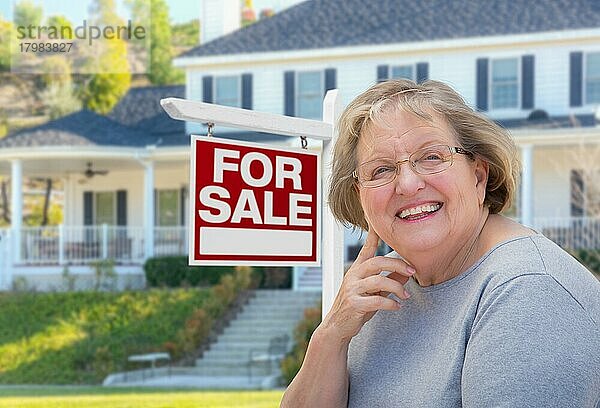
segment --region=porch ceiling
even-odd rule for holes
[[[113,152],[106,152],[102,154],[91,154],[87,151],[76,154],[61,155],[55,154],[46,154],[40,151],[38,155],[18,155],[8,158],[0,157],[0,176],[11,176],[11,160],[17,158],[21,160],[23,177],[64,177],[74,174],[81,175],[87,168],[87,163],[92,163],[92,170],[127,171],[143,171],[142,159],[154,162],[156,170],[178,166],[187,165],[190,156],[186,157],[184,148],[181,154],[177,154],[166,157],[155,157],[137,152],[122,152],[121,154]]]

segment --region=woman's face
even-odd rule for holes
[[[427,252],[431,255],[431,250],[436,249],[442,254],[466,244],[480,222],[487,178],[487,165],[479,159],[471,160],[468,156],[454,153],[453,165],[440,173],[427,175],[416,174],[408,162],[403,163],[395,180],[381,187],[367,188],[359,186],[360,201],[368,223],[388,245],[402,255],[408,257],[419,252]],[[431,112],[433,120],[429,122],[411,113],[398,111],[384,114],[382,118],[383,126],[372,124],[361,134],[357,150],[357,164],[377,159],[389,159],[395,162],[406,159],[414,152],[424,147],[435,145],[459,146],[453,132],[441,116]]]

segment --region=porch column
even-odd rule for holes
[[[11,163],[11,221],[12,233],[14,245],[12,249],[14,263],[20,263],[21,259],[21,239],[22,217],[23,198],[22,193],[22,163],[20,159],[14,159]]]
[[[145,169],[144,178],[144,243],[145,241],[144,249],[145,259],[154,256],[154,175],[154,163],[150,161],[144,161],[143,164]]]
[[[522,165],[521,201],[521,223],[530,227],[534,227],[533,200],[533,144],[521,145]]]

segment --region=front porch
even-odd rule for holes
[[[37,265],[82,265],[101,260],[110,259],[118,265],[142,264],[148,258],[154,256],[177,255],[187,255],[188,251],[187,238],[187,228],[182,226],[170,227],[154,227],[150,233],[142,227],[115,226],[104,224],[97,226],[69,226],[41,227],[22,227],[18,238],[10,240],[14,242],[20,242],[20,248],[11,252],[20,257],[12,260],[14,265],[28,266]],[[151,245],[146,245],[146,241],[151,241]]]
[[[0,229],[0,290],[21,289],[49,290],[58,289],[83,289],[94,286],[99,278],[94,276],[94,264],[99,261],[110,260],[114,263],[114,278],[115,288],[144,288],[143,262],[150,257],[172,255],[188,255],[187,228],[182,226],[172,227],[155,227],[148,231],[141,227],[126,227],[103,224],[98,226],[23,227],[19,230],[9,229]],[[68,279],[77,280],[78,284],[69,288]]]
[[[93,275],[91,266],[97,261],[113,260],[117,275],[137,282],[134,286],[143,286],[143,263],[150,257],[156,256],[179,255],[184,256],[188,254],[188,226],[168,227],[154,227],[149,231],[142,227],[114,226],[105,224],[97,226],[23,227],[19,230],[9,229],[0,229],[0,289],[9,289],[13,287],[15,278],[19,277],[33,281],[42,281],[52,276],[60,278],[66,266],[71,273],[78,275]],[[586,249],[600,251],[600,217],[534,218],[534,229],[543,234],[565,249],[570,250]],[[305,274],[303,268],[294,268],[294,287],[321,285],[316,280],[309,285],[301,282]]]

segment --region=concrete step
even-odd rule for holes
[[[251,305],[246,307],[237,315],[240,317],[244,317],[256,315],[261,316],[295,316],[299,314],[302,314],[304,310],[310,306],[301,305],[297,307],[282,307],[281,309],[271,306],[265,306]]]
[[[246,341],[228,342],[218,341],[211,345],[210,349],[205,353],[207,353],[213,350],[224,350],[228,351],[245,350],[247,351],[251,349],[266,349],[268,346],[268,342],[266,343],[263,341]]]
[[[197,375],[218,376],[247,376],[249,369],[247,365],[243,365],[239,362],[229,365],[205,365],[200,362],[195,368]],[[280,369],[274,364],[270,366],[263,364],[252,364],[252,376],[261,376],[280,373]]]
[[[270,307],[275,308],[290,309],[294,308],[311,306],[318,302],[320,298],[316,297],[314,299],[310,299],[299,301],[295,301],[293,302],[285,300],[269,299],[255,299],[250,301],[244,308],[253,307],[269,308]],[[311,293],[310,291],[305,293]]]
[[[246,343],[260,344],[262,342],[268,343],[271,338],[277,335],[293,330],[293,325],[287,330],[283,329],[277,332],[255,333],[229,333],[219,336],[218,342],[233,343],[243,344]]]
[[[231,322],[230,323],[229,327],[244,327],[251,328],[258,327],[265,328],[265,330],[270,330],[271,328],[275,328],[280,325],[284,325],[293,324],[301,318],[302,314],[298,314],[296,318],[292,317],[273,317],[266,319],[259,320],[254,318],[239,320],[237,319]]]
[[[290,337],[290,349],[292,345],[293,330],[304,314],[304,310],[317,305],[321,296],[319,292],[303,292],[287,290],[258,290],[253,298],[244,306],[242,310],[204,354],[202,358],[197,360],[195,369],[199,375],[212,376],[242,376],[247,375],[250,350],[254,350],[267,353],[270,339],[275,336],[286,334]],[[253,376],[267,375],[279,372],[279,363],[269,364],[265,362],[259,362],[252,365]]]

